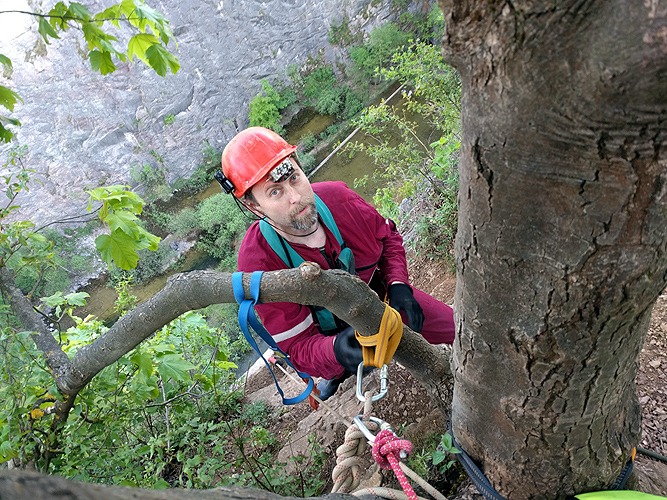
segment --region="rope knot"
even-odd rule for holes
[[[375,460],[382,469],[389,470],[394,469],[400,460],[402,451],[406,456],[412,452],[412,443],[408,440],[398,438],[391,430],[385,429],[378,433],[373,444],[372,455]]]

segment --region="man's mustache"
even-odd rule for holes
[[[314,202],[310,202],[312,203],[306,203],[299,206],[294,210],[290,213],[290,217],[295,217],[303,210],[308,207],[313,207],[314,210],[315,206]]]

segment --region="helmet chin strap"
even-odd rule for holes
[[[233,197],[239,209],[244,216],[250,220],[255,221],[263,220],[271,226],[278,231],[282,232],[290,236],[300,238],[309,236],[315,233],[319,228],[319,217],[316,221],[314,230],[306,234],[300,235],[291,233],[283,229],[278,227],[272,223],[270,218],[264,214],[260,216],[258,213],[244,202],[235,197]],[[246,210],[254,215],[254,218],[247,215]]]

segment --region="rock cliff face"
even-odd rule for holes
[[[104,76],[94,73],[82,56],[82,38],[72,30],[46,47],[39,37],[34,17],[15,14],[0,14],[0,52],[10,57],[14,64],[13,73],[0,81],[18,91],[24,100],[14,114],[24,124],[16,133],[17,142],[30,146],[25,164],[36,172],[32,190],[17,201],[22,207],[20,216],[41,223],[85,212],[87,197],[83,190],[103,184],[130,183],[130,167],[159,162],[166,168],[169,182],[190,175],[200,162],[205,142],[220,150],[237,130],[246,127],[248,103],[260,88],[260,78],[284,74],[289,65],[301,65],[311,56],[323,50],[330,60],[340,55],[327,43],[329,28],[347,16],[354,28],[367,31],[392,17],[391,0],[165,0],[151,3],[168,17],[179,45],[171,47],[180,60],[181,68],[178,74],[161,78],[138,62],[120,66],[114,74]],[[86,2],[93,11],[108,2]],[[33,0],[24,10],[38,10]]]

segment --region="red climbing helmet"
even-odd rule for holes
[[[250,127],[237,134],[226,146],[222,154],[222,171],[224,175],[233,185],[233,193],[236,198],[241,198],[255,184],[271,171],[271,169],[288,157],[296,150],[297,146],[291,145],[276,133],[271,130],[261,127]]]

